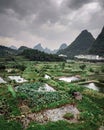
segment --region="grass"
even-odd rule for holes
[[[75,118],[73,117],[75,116],[71,113],[66,113],[63,117],[68,120]]]
[[[90,122],[86,124],[85,122],[78,123],[74,124],[76,123],[69,123],[65,121],[58,121],[56,122],[50,122],[44,125],[43,125],[36,123],[31,123],[29,127],[28,126],[27,130],[89,130],[87,129],[92,130],[97,130],[98,128],[97,124],[93,124],[93,122]]]
[[[22,124],[18,123],[20,122],[15,121],[11,121],[7,120],[9,121],[6,120],[2,117],[0,117],[0,130],[23,130]]]
[[[64,63],[64,65],[61,61],[60,63],[54,62],[38,62],[23,60],[19,57],[16,60],[16,62],[12,61],[6,61],[6,65],[5,63],[6,68],[11,68],[18,63],[18,64],[23,65],[23,63],[26,67],[24,71],[20,70],[19,68],[15,70],[15,68],[13,73],[8,73],[4,70],[0,75],[2,77],[6,80],[9,74],[10,75],[20,75],[28,79],[28,83],[20,83],[22,84],[10,82],[8,81],[8,85],[12,86],[12,91],[17,86],[19,86],[18,92],[16,92],[16,98],[15,96],[13,97],[11,91],[8,91],[8,88],[6,84],[0,84],[0,106],[4,110],[5,114],[0,115],[0,130],[12,130],[16,129],[22,130],[23,128],[22,124],[17,121],[13,120],[13,121],[10,120],[10,116],[17,116],[21,115],[21,112],[19,108],[19,105],[24,104],[28,106],[32,112],[38,112],[47,109],[51,109],[56,108],[62,106],[66,104],[70,104],[74,103],[80,112],[80,114],[78,118],[78,123],[71,123],[64,121],[53,122],[49,122],[46,124],[40,124],[35,122],[31,122],[26,130],[89,130],[98,130],[98,128],[102,125],[104,125],[104,94],[96,92],[97,91],[90,90],[80,86],[77,82],[72,83],[68,83],[61,81],[58,80],[58,77],[62,76],[66,76],[77,75],[81,76],[85,81],[86,82],[93,79],[93,80],[97,80],[99,83],[99,78],[103,77],[104,76],[104,72],[102,70],[102,63],[93,63],[85,62],[87,63],[80,62],[76,62],[76,61],[69,63]],[[36,90],[45,83],[49,84],[51,86],[55,89],[56,89],[56,92],[38,92],[34,91]],[[72,93],[75,91],[79,91],[82,95],[82,100],[78,101],[74,99]],[[52,78],[48,80],[43,78],[45,74],[49,74]],[[69,118],[69,119],[73,117],[70,113],[66,113],[65,118]],[[83,70],[79,67],[86,63],[84,70]],[[7,112],[8,114],[5,113]]]

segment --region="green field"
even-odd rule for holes
[[[0,130],[20,130],[24,129],[29,130],[89,130],[98,130],[102,126],[104,126],[104,95],[103,91],[98,92],[98,91],[87,88],[81,84],[92,82],[100,84],[103,90],[104,84],[104,67],[103,63],[94,63],[78,61],[62,62],[45,62],[33,61],[23,60],[19,57],[14,61],[5,61],[4,59],[0,60],[0,76],[8,83],[1,83],[0,86]],[[62,108],[67,107],[67,105],[75,107],[79,112],[79,114],[74,116],[72,113],[66,112],[63,117],[63,120],[52,121],[51,119],[47,119],[47,120],[42,117],[43,120],[37,119],[39,115],[43,116],[42,114],[49,110],[54,110]],[[10,80],[7,76],[20,76],[28,81],[24,83],[19,83],[14,80]],[[80,79],[77,81],[67,82],[59,80],[60,77],[70,77],[74,76]],[[52,87],[55,91],[45,91],[44,86],[47,84]],[[78,92],[82,95],[82,99],[78,100],[73,94],[74,92]],[[32,119],[28,118],[29,115],[37,115]],[[29,123],[24,123],[25,119],[29,121]],[[45,78],[45,74],[49,76],[49,78]],[[42,90],[39,91],[40,86]],[[65,116],[68,119],[64,119]]]

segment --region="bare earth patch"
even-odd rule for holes
[[[72,105],[65,105],[67,106],[63,106],[59,108],[54,109],[46,110],[42,112],[36,113],[27,114],[24,116],[23,117],[21,120],[21,121],[23,124],[25,128],[26,128],[31,121],[33,121],[41,123],[47,123],[48,121],[52,121],[65,120],[69,122],[75,123],[78,122],[77,117],[79,114],[80,113],[76,107]],[[73,119],[68,120],[62,117],[67,113],[71,113],[75,116],[74,117]]]
[[[52,92],[56,91],[56,90],[47,84],[43,85],[45,86],[39,88],[38,91],[39,92]]]
[[[100,130],[104,130],[104,126],[102,126],[98,129]]]
[[[0,83],[6,83],[6,81],[2,80],[4,79],[0,77]]]
[[[20,76],[9,76],[8,75],[9,79],[14,80],[18,83],[28,82],[26,81],[28,80],[26,80]]]
[[[80,79],[78,77],[74,76],[70,77],[63,77],[59,78],[59,80],[67,82],[78,81]]]

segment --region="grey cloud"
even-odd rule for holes
[[[103,9],[104,9],[104,0],[97,0],[100,4]]]
[[[49,22],[53,24],[57,22],[59,19],[59,14],[60,14],[58,10],[57,5],[51,0],[18,0],[0,0],[0,19],[1,27],[0,34],[5,34],[7,37],[7,33],[9,35],[16,33],[19,33],[22,29],[22,31],[26,30],[31,32],[36,33],[37,36],[39,34],[41,30],[41,26],[44,24],[47,24]],[[24,27],[23,21],[26,24],[28,25]],[[36,16],[36,18],[34,20],[33,17],[35,14]],[[42,30],[43,32],[40,33],[44,33],[44,31]]]
[[[90,24],[90,25],[89,29],[93,29],[91,30],[98,28],[102,28],[103,25],[104,27],[104,18],[103,20],[104,16],[104,10],[101,10],[101,12],[97,12],[93,14],[89,22]]]
[[[62,4],[61,4],[63,8],[64,5],[64,8],[68,8],[74,10],[75,10],[79,9],[85,5],[90,3],[95,2],[99,3],[102,9],[104,8],[104,0],[63,0]]]
[[[0,0],[0,13],[5,13],[5,10],[12,9],[15,11],[20,12],[18,11],[23,11],[23,10],[20,5],[20,3],[21,5],[20,0]]]
[[[25,17],[30,15],[35,14],[39,17],[36,18],[40,19],[40,17],[42,17],[44,21],[45,17],[48,18],[48,17],[52,19],[51,17],[53,17],[54,20],[54,15],[56,18],[57,8],[55,4],[52,0],[0,0],[0,12],[3,13],[7,12],[8,9],[12,9],[16,14],[19,14],[17,15],[21,17],[19,18],[25,18]]]
[[[51,42],[56,41],[60,39],[64,41],[66,39],[70,41],[70,39],[74,39],[75,34],[79,33],[81,31],[86,28],[91,30],[92,31],[101,28],[104,22],[103,18],[104,16],[104,10],[103,12],[104,6],[104,0],[63,0],[63,1],[59,7],[56,1],[50,0],[0,0],[0,35],[5,36],[9,36],[18,37],[23,32],[28,32],[30,35],[39,37]],[[100,4],[101,10],[98,10],[100,11],[94,13],[92,12],[87,15],[80,15],[88,8],[81,8],[85,5],[92,2],[96,2]],[[61,29],[65,27],[65,30]],[[94,9],[97,10],[97,9],[98,8]]]
[[[63,6],[68,7],[70,9],[76,10],[80,8],[84,5],[88,3],[95,1],[93,0],[66,0],[62,2]]]
[[[11,3],[14,3],[14,0],[0,0],[0,13],[6,12],[5,11],[5,9],[10,8],[11,8]]]
[[[9,15],[1,14],[0,17],[0,36],[14,36],[14,34],[18,34],[21,30],[24,30],[25,26],[24,22],[21,20],[21,23],[19,20],[14,17],[10,17]]]
[[[18,1],[20,0],[0,0],[0,13],[7,14],[7,13],[9,9],[13,10],[14,12],[22,10],[19,8],[19,6]]]
[[[58,9],[54,9],[56,8],[50,6],[50,9],[49,7],[45,7],[43,12],[43,10],[40,10],[40,11],[37,16],[35,21],[34,22],[39,24],[39,23],[43,24],[41,23],[48,23],[46,22],[51,23],[56,23],[60,18],[60,13],[56,10]]]

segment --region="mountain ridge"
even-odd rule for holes
[[[33,49],[38,50],[42,52],[44,52],[50,54],[56,54],[57,52],[58,51],[62,49],[64,49],[68,46],[67,45],[66,43],[61,44],[59,48],[60,49],[56,49],[52,50],[46,47],[47,48],[43,48],[41,44],[42,43],[39,43],[33,47]]]
[[[104,25],[100,33],[94,42],[89,50],[89,54],[100,55],[100,56],[104,56]]]
[[[10,48],[15,50],[19,50],[18,49],[16,46],[12,45],[8,48]]]
[[[68,58],[74,58],[75,55],[84,54],[86,54],[91,46],[95,40],[92,34],[86,30],[83,30],[76,38],[68,47],[62,50],[59,50],[57,54],[63,54],[68,56]]]

